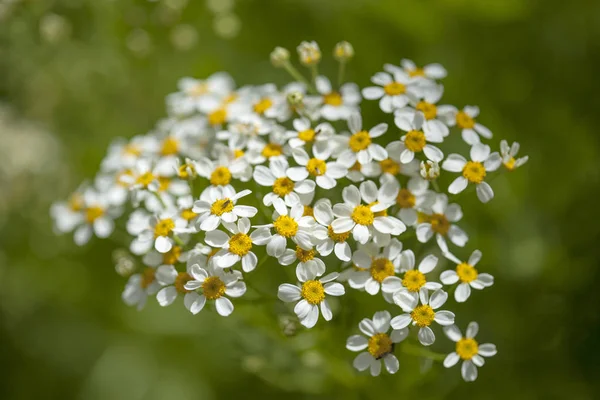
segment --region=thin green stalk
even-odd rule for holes
[[[286,71],[295,79],[300,82],[306,84],[308,89],[310,93],[315,94],[317,93],[315,86],[309,82],[308,81],[291,63],[287,62],[286,63],[282,65]]]
[[[339,62],[338,77],[338,90],[344,82],[344,79],[346,62],[342,61]]]
[[[442,361],[446,358],[446,354],[437,353],[429,350],[421,346],[416,346],[410,343],[403,343],[400,348],[400,351],[406,354],[427,358],[431,359],[435,361]]]

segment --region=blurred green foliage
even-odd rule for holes
[[[600,398],[600,322],[599,217],[598,209],[600,145],[598,103],[600,59],[600,1],[478,0],[215,1],[71,0],[8,1],[0,1],[0,93],[3,103],[0,124],[2,155],[0,177],[0,399],[59,398],[110,399],[215,398],[365,398],[588,399]],[[479,379],[473,384],[462,383],[458,369],[444,370],[438,363],[423,375],[419,358],[402,354],[400,373],[375,379],[355,372],[350,364],[354,355],[343,347],[361,317],[371,315],[379,307],[365,293],[346,298],[348,311],[338,308],[334,322],[289,338],[282,334],[280,317],[287,309],[280,304],[240,304],[230,319],[206,311],[193,317],[180,305],[162,309],[152,300],[141,314],[120,303],[123,280],[114,273],[110,254],[120,243],[108,239],[77,249],[69,237],[54,237],[47,207],[94,174],[109,142],[117,136],[128,137],[148,131],[164,113],[164,96],[174,90],[178,78],[187,75],[202,77],[218,70],[228,70],[239,84],[287,81],[284,72],[271,67],[267,55],[276,44],[292,49],[303,39],[317,39],[326,55],[338,40],[350,40],[358,54],[349,67],[349,78],[364,86],[384,62],[398,63],[403,56],[421,63],[440,62],[448,69],[445,101],[456,105],[477,104],[482,108],[481,120],[500,138],[519,141],[531,160],[524,168],[493,181],[497,197],[485,207],[472,196],[464,197],[464,227],[471,235],[470,247],[483,249],[485,268],[496,276],[496,284],[466,304],[453,307],[463,328],[471,319],[481,322],[481,339],[496,343],[500,352],[481,369]],[[276,277],[264,268],[251,277],[267,290],[274,290]],[[433,347],[440,352],[450,352],[451,342],[441,340]],[[336,66],[328,56],[323,69],[332,74]],[[367,121],[374,122],[374,107],[365,106]]]

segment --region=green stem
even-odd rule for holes
[[[345,69],[345,67],[346,63],[344,61],[340,61],[339,63],[338,76],[338,89],[340,88],[344,81]]]
[[[161,204],[164,210],[165,209],[168,207],[164,201],[161,197],[159,193],[154,191],[150,192],[158,199]]]
[[[416,346],[410,343],[403,343],[400,348],[401,352],[411,355],[422,357],[431,359],[435,361],[443,361],[447,355],[434,352],[427,349],[421,346]]]
[[[435,191],[440,192],[441,192],[437,180],[432,180],[431,182],[433,187]]]
[[[313,85],[317,86],[316,85],[316,79],[318,75],[318,68],[317,64],[313,64],[312,66],[311,64],[312,81]]]
[[[173,234],[172,238],[178,246],[183,247],[184,245],[183,241],[175,234]]]
[[[310,93],[315,94],[317,93],[316,88],[310,83],[307,80],[291,63],[287,62],[283,65],[283,66],[286,71],[295,79],[300,82],[306,84]]]

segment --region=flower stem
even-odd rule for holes
[[[307,80],[291,63],[287,62],[283,65],[284,68],[294,79],[307,85],[309,92],[316,94],[317,92],[314,86],[310,83]]]
[[[446,355],[428,350],[423,347],[414,345],[411,343],[403,343],[400,350],[404,353],[407,354],[431,359],[435,361],[443,361],[446,357]]]
[[[345,68],[346,64],[344,61],[340,61],[339,63],[338,76],[338,90],[344,82]]]

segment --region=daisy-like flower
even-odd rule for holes
[[[228,157],[222,153],[222,155],[218,161],[213,161],[205,157],[198,159],[196,163],[196,170],[199,175],[208,179],[213,186],[225,186],[230,185],[232,178],[241,180],[243,182],[249,181],[252,176],[252,168],[244,157],[233,158],[235,157]]]
[[[85,191],[83,195],[84,206],[83,211],[83,218],[78,221],[82,224],[74,231],[74,240],[77,245],[81,246],[85,244],[89,241],[93,234],[100,238],[106,238],[110,236],[114,229],[114,221],[121,213],[120,209],[111,206],[107,197],[90,189]]]
[[[500,153],[502,160],[503,165],[507,170],[512,171],[521,166],[527,162],[529,157],[525,156],[520,158],[515,158],[519,151],[520,147],[519,142],[513,142],[511,146],[509,147],[508,143],[505,139],[500,142]]]
[[[398,291],[405,290],[417,300],[420,292],[422,289],[433,291],[443,288],[440,283],[431,281],[427,279],[427,274],[434,270],[439,259],[433,255],[429,255],[423,258],[419,264],[418,268],[415,269],[415,256],[412,250],[405,250],[400,257],[400,271],[404,271],[404,275],[402,279],[396,276],[390,276],[384,279],[382,283],[382,291],[392,295]]]
[[[55,228],[59,233],[65,233],[70,232],[83,221],[84,217],[83,213],[85,206],[83,194],[77,191],[72,193],[67,201],[63,202],[59,202],[52,204],[50,211],[51,216],[54,220]]]
[[[171,95],[166,100],[175,113],[180,114],[188,114],[200,109],[204,109],[216,99],[220,99],[225,97],[233,91],[235,84],[229,74],[221,72],[213,74],[204,80],[196,79],[189,77],[182,78],[178,83],[179,92]]]
[[[454,296],[457,302],[464,302],[470,297],[471,289],[481,290],[494,284],[494,279],[492,275],[485,273],[480,274],[475,267],[482,257],[481,251],[475,249],[467,261],[462,261],[451,253],[447,252],[443,255],[456,264],[455,270],[446,270],[439,276],[442,283],[446,285],[452,285],[460,281],[460,283],[456,288]]]
[[[321,96],[319,100],[321,104],[320,114],[325,119],[331,121],[343,120],[348,119],[351,114],[358,111],[358,106],[361,100],[361,96],[358,86],[354,83],[344,83],[337,92],[333,90],[330,80],[324,76],[318,76],[316,79],[316,88]]]
[[[455,325],[444,327],[444,332],[449,339],[456,343],[456,347],[455,351],[447,355],[443,362],[444,367],[450,368],[457,364],[460,360],[463,360],[461,368],[461,375],[466,382],[470,382],[475,381],[478,375],[477,367],[482,367],[485,362],[484,357],[491,357],[497,354],[496,345],[489,343],[479,344],[475,339],[479,329],[477,322],[471,322],[467,327],[465,336],[463,336],[459,328]]]
[[[269,163],[269,168],[259,165],[255,167],[253,176],[255,181],[262,186],[268,186],[272,187],[272,192],[266,194],[263,198],[263,202],[266,206],[270,206],[278,199],[283,199],[287,205],[291,205],[294,192],[301,196],[314,193],[315,189],[315,182],[311,180],[300,180],[296,182],[288,177],[286,173],[289,167],[287,160],[283,158],[274,158]]]
[[[464,109],[459,111],[455,106],[439,106],[438,111],[439,115],[444,119],[446,124],[450,126],[456,126],[461,129],[462,138],[467,144],[472,145],[476,143],[480,143],[480,136],[487,139],[491,139],[493,135],[491,131],[486,127],[479,123],[475,120],[479,114],[480,110],[477,106],[465,106]]]
[[[311,250],[315,243],[315,238],[312,232],[319,229],[313,216],[304,216],[304,206],[298,203],[292,205],[290,209],[282,202],[276,202],[272,204],[275,208],[274,219],[271,224],[257,227],[274,228],[275,233],[269,236],[266,250],[268,255],[279,258],[284,254],[287,246],[287,239],[290,239],[304,250]]]
[[[173,235],[179,230],[184,230],[187,225],[187,221],[179,217],[177,211],[167,210],[162,213],[148,217],[144,222],[143,215],[137,216],[128,224],[128,229],[139,232],[137,236],[131,243],[130,248],[133,254],[139,255],[146,254],[153,247],[159,253],[164,254],[170,251],[174,245]],[[142,228],[144,223],[148,224]]]
[[[251,193],[251,190],[246,189],[238,193],[230,186],[214,186],[206,189],[200,196],[200,200],[195,202],[192,211],[198,214],[197,228],[207,232],[217,229],[221,222],[235,222],[240,217],[246,217],[250,218],[256,215],[257,211],[256,207],[235,204],[241,198]]]
[[[227,141],[228,147],[236,149],[241,149],[245,148],[250,140],[259,136],[267,135],[272,132],[274,126],[273,122],[254,114],[248,114],[237,117],[236,120],[227,125],[227,130],[222,130],[216,133],[216,137],[218,140]]]
[[[392,239],[389,244],[381,250],[376,244],[370,243],[362,247],[353,254],[352,261],[356,269],[348,274],[348,282],[351,287],[355,289],[363,289],[368,293],[372,295],[379,293],[382,283],[394,276],[398,269],[403,244],[396,239]]]
[[[198,264],[194,264],[189,269],[190,279],[185,282],[184,288],[187,292],[184,299],[184,306],[193,314],[198,314],[204,307],[207,300],[214,301],[217,313],[222,316],[228,316],[234,311],[234,305],[228,297],[233,298],[237,298],[243,295],[246,291],[246,285],[242,280],[242,272],[234,270],[228,273],[224,269],[212,266],[205,267]]]
[[[294,159],[299,166],[289,168],[286,172],[287,176],[294,181],[301,182],[310,176],[314,178],[317,185],[325,189],[331,189],[337,185],[337,180],[345,176],[348,171],[346,167],[339,162],[333,161],[327,161],[331,155],[331,149],[327,146],[323,146],[313,145],[313,152],[314,157],[311,158],[303,148],[295,148],[292,153]]]
[[[406,106],[409,101],[409,93],[415,97],[419,97],[421,91],[417,85],[417,80],[410,77],[408,73],[397,67],[389,65],[386,72],[379,72],[371,77],[371,82],[378,86],[365,87],[362,91],[364,98],[370,100],[375,100],[379,99],[379,105],[381,110],[387,113],[391,113],[395,110]]]
[[[431,208],[432,214],[422,216],[423,220],[417,224],[416,229],[417,239],[422,243],[428,242],[434,234],[439,247],[445,253],[448,249],[445,238],[447,237],[455,246],[463,247],[468,240],[468,236],[463,230],[453,223],[459,221],[463,216],[461,208],[458,204],[448,204],[448,197],[444,194],[439,194]]]
[[[255,230],[252,234],[248,234],[250,230],[251,224],[248,218],[243,217],[238,219],[237,224],[231,223],[223,223],[223,226],[232,234],[231,236],[222,231],[218,230],[207,232],[205,240],[212,248],[221,248],[214,256],[214,261],[218,267],[225,268],[229,268],[241,260],[243,272],[250,272],[255,269],[258,261],[257,257],[252,250],[254,244],[262,245],[266,244],[270,235],[267,228],[262,228]]]
[[[387,123],[380,123],[368,131],[362,129],[362,118],[359,112],[351,114],[348,120],[348,124],[351,134],[347,144],[348,148],[339,155],[338,160],[348,167],[353,166],[357,161],[362,164],[367,164],[373,160],[380,161],[385,160],[388,156],[387,150],[380,145],[372,142],[372,139],[381,136],[387,131],[388,127]]]
[[[322,275],[326,270],[325,264],[321,259],[317,257],[317,253],[314,249],[306,250],[297,245],[295,250],[291,249],[286,249],[283,255],[278,258],[279,263],[284,266],[289,265],[298,260],[297,270],[303,270],[310,269],[318,276]]]
[[[452,194],[457,194],[463,191],[469,183],[475,183],[477,196],[482,203],[486,203],[492,199],[494,195],[493,188],[484,180],[488,172],[496,171],[501,164],[502,160],[498,152],[491,153],[490,146],[479,143],[475,143],[471,148],[470,153],[471,161],[467,161],[461,154],[450,154],[446,160],[442,164],[442,169],[452,172],[461,172],[462,174],[453,181],[448,188],[448,192]]]
[[[315,220],[321,225],[327,227],[327,237],[322,243],[318,244],[316,248],[320,255],[327,256],[333,252],[335,253],[336,257],[342,261],[350,261],[352,256],[352,249],[347,241],[350,235],[350,232],[336,234],[333,230],[332,224],[335,218],[330,200],[326,198],[318,200],[315,204],[313,210]]]
[[[311,269],[297,269],[296,272],[300,285],[287,284],[287,283],[280,285],[278,291],[278,298],[285,302],[297,302],[294,308],[294,311],[300,320],[300,323],[307,328],[313,328],[319,319],[319,306],[323,317],[327,321],[332,320],[332,311],[326,299],[326,295],[335,296],[341,296],[345,294],[344,286],[337,282],[332,282],[340,276],[336,271],[318,279],[316,273]]]
[[[410,77],[417,78],[425,78],[429,79],[433,81],[445,78],[447,76],[447,72],[441,64],[437,63],[433,63],[426,65],[422,67],[418,67],[412,60],[408,59],[402,59],[400,64],[404,72],[407,73]]]
[[[162,285],[156,280],[156,269],[152,267],[147,267],[139,273],[130,276],[122,294],[122,300],[129,306],[136,306],[137,310],[141,310],[145,306],[148,296],[153,296],[158,292]]]
[[[394,294],[394,302],[403,309],[404,313],[391,319],[391,327],[398,330],[406,328],[411,324],[419,327],[418,338],[419,342],[425,346],[432,345],[435,341],[435,335],[430,325],[434,322],[442,326],[448,326],[453,324],[455,316],[453,312],[438,309],[446,302],[448,295],[445,291],[441,290],[434,291],[430,298],[428,290],[421,290],[419,293],[419,298],[416,298],[407,291],[399,291]]]
[[[435,193],[427,189],[429,185],[427,181],[419,177],[413,177],[408,182],[405,188],[400,187],[396,200],[396,205],[401,208],[398,213],[399,219],[408,226],[414,226],[418,220],[418,213],[422,210],[428,210],[433,204],[435,200]]]
[[[401,342],[407,337],[409,332],[407,328],[399,330],[393,329],[389,334],[391,316],[389,312],[385,311],[380,311],[375,313],[372,320],[367,318],[363,319],[359,325],[359,330],[366,336],[358,335],[354,335],[349,337],[346,344],[346,348],[355,352],[368,350],[360,353],[354,360],[353,365],[358,371],[363,371],[369,368],[372,376],[379,376],[381,369],[381,364],[383,363],[388,373],[395,374],[399,368],[399,361],[393,353],[395,344]]]
[[[442,135],[434,131],[427,133],[423,133],[423,125],[425,121],[424,115],[420,112],[416,112],[411,120],[403,115],[395,116],[395,123],[400,129],[408,133],[402,136],[400,141],[391,142],[388,146],[388,150],[393,154],[400,154],[400,161],[403,163],[409,163],[415,158],[415,154],[423,152],[426,157],[431,161],[440,162],[443,158],[443,153],[439,148],[428,143],[441,143],[444,139]]]
[[[303,117],[303,118],[294,119],[293,124],[294,130],[286,132],[286,137],[288,138],[290,147],[295,148],[304,146],[308,144],[326,144],[335,134],[334,128],[328,123],[322,123],[313,128],[311,126],[311,121],[307,118]]]
[[[413,95],[409,95],[409,101],[411,107],[407,107],[400,109],[395,112],[396,117],[404,118],[410,120],[414,117],[414,112],[419,112],[423,113],[425,120],[423,124],[423,130],[425,134],[445,137],[449,135],[449,129],[445,122],[441,120],[438,111],[438,107],[436,104],[441,98],[443,94],[443,85],[430,85],[423,89],[422,97],[416,97]]]
[[[342,234],[351,231],[354,239],[364,245],[372,236],[376,243],[384,245],[389,241],[390,234],[399,235],[406,230],[406,226],[398,219],[387,215],[387,209],[394,204],[398,191],[398,185],[391,182],[384,183],[378,190],[374,182],[367,181],[360,184],[360,190],[352,185],[343,189],[342,194],[344,202],[334,205],[333,209],[334,215],[338,218],[333,221],[331,225],[335,234]]]

